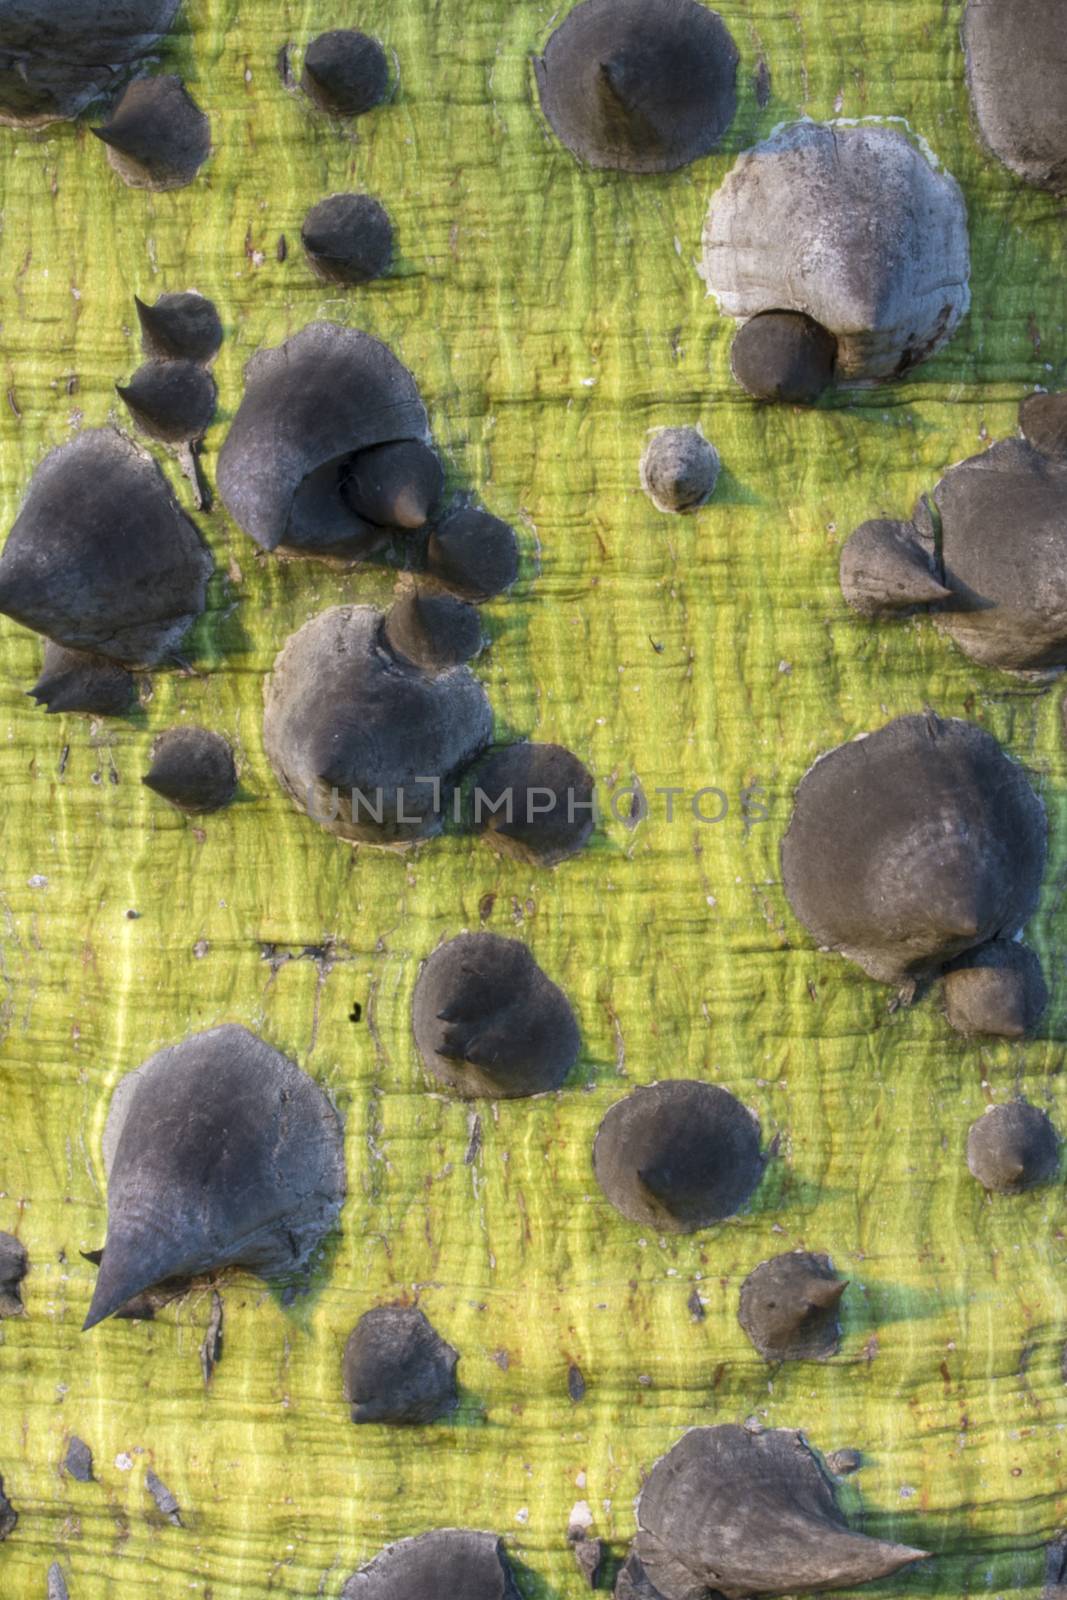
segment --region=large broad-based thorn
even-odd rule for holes
[[[158,1217],[119,1218],[110,1223],[88,1314],[83,1324],[83,1331],[87,1331],[112,1315],[142,1292],[169,1278],[182,1275],[199,1242],[190,1238],[170,1238],[160,1229]]]
[[[343,1365],[344,1391],[354,1423],[381,1423],[397,1425],[429,1423],[455,1409],[459,1401],[455,1373],[458,1352],[440,1336],[422,1312],[414,1307],[395,1306],[376,1307],[364,1314],[346,1342]]]
[[[386,346],[358,330],[324,322],[309,323],[277,349],[260,350],[247,365],[245,393],[218,457],[217,479],[220,496],[239,525],[264,549],[292,548],[305,555],[337,549],[347,537],[365,543],[369,525],[346,505],[341,487],[352,458],[378,445],[428,437],[428,420],[413,378]],[[301,490],[307,484],[315,491],[305,516]]]
[[[342,1591],[342,1600],[442,1600],[448,1596],[458,1600],[521,1600],[502,1541],[496,1534],[451,1528],[437,1530],[384,1547],[378,1556],[351,1577]]]
[[[967,1163],[972,1174],[987,1191],[1013,1194],[1050,1182],[1056,1175],[1059,1165],[1060,1140],[1056,1129],[1045,1112],[1020,1099],[992,1107],[970,1127],[967,1144]]]
[[[397,598],[383,620],[383,636],[390,649],[398,656],[427,672],[436,673],[464,663],[478,654],[483,645],[483,632],[477,608],[454,596],[429,592],[412,584]]]
[[[339,1212],[345,1193],[343,1140],[339,1116],[319,1086],[292,1062],[244,1028],[228,1025],[191,1036],[151,1057],[117,1086],[104,1132],[104,1153],[108,1171],[108,1232],[86,1328],[92,1327],[161,1281],[240,1265],[268,1282],[301,1274]]]
[[[85,430],[51,452],[37,467],[0,558],[0,610],[70,650],[88,651],[128,665],[151,666],[172,655],[203,608],[213,561],[194,524],[184,515],[156,462],[127,437],[110,428]]]
[[[638,3],[621,3],[617,0],[583,0],[549,36],[543,57],[534,63],[542,109],[556,136],[584,165],[634,172],[672,171],[710,152],[719,143],[733,119],[738,104],[735,84],[738,51],[722,18],[710,8],[690,0],[642,0]]]
[[[190,184],[211,151],[210,122],[188,94],[180,78],[170,74],[138,79],[131,83],[117,103],[109,124],[91,130],[108,148],[108,158],[113,168],[129,186],[163,191]]]
[[[738,382],[754,399],[803,406],[814,405],[831,384],[834,376],[837,348],[837,340],[826,328],[804,313],[788,310],[767,310],[753,316],[739,327],[731,348],[731,371]]]
[[[385,99],[389,84],[389,69],[386,54],[378,41],[354,29],[328,30],[314,38],[305,50],[302,84],[305,93],[320,109],[337,116],[352,117],[364,114]]]
[[[965,1036],[988,1035],[1018,1040],[1033,1032],[1047,1009],[1049,995],[1039,959],[1026,945],[1014,940],[995,940],[968,952],[950,965],[944,976],[944,996],[946,1015],[951,1026]]]
[[[831,378],[835,385],[896,380],[941,347],[952,334],[969,306],[970,253],[966,206],[957,183],[900,129],[866,122],[849,126],[806,119],[780,124],[767,138],[745,150],[708,201],[702,238],[702,277],[720,309],[742,324],[730,356],[737,380],[756,397],[811,404]]]
[[[292,636],[276,661],[267,691],[263,729],[266,752],[282,785],[300,808],[339,836],[392,848],[441,832],[452,792],[463,770],[485,749],[492,729],[492,713],[484,688],[464,665],[439,674],[423,671],[384,646],[381,614],[369,607],[335,607],[313,619]]]
[[[0,10],[0,124],[38,128],[58,120],[74,118],[95,99],[111,92],[152,57],[172,23],[181,0],[66,0],[4,0]]]
[[[163,360],[188,360],[206,364],[217,354],[223,339],[223,328],[214,302],[195,291],[163,293],[152,306],[134,296],[142,337],[142,347],[147,357]]]
[[[229,804],[237,789],[237,775],[232,748],[222,736],[215,731],[196,726],[185,726],[167,730],[155,741],[151,768],[141,782],[182,811],[194,815],[215,812]]]
[[[841,1331],[836,1312],[848,1281],[838,1277],[828,1256],[804,1251],[791,1251],[762,1262],[748,1275],[741,1288],[738,1315],[741,1326],[761,1356],[768,1361],[824,1359],[837,1351]]]
[[[513,529],[500,519],[473,506],[462,506],[450,513],[434,527],[427,545],[427,569],[433,577],[465,598],[475,602],[487,600],[511,587],[519,573],[519,556],[517,540]]]
[[[29,696],[49,713],[72,712],[99,715],[123,715],[136,701],[135,681],[131,673],[119,664],[87,652],[70,650],[47,640],[41,673]]]
[[[920,1548],[868,1537],[851,1530],[837,1506],[833,1482],[801,1433],[783,1429],[756,1431],[730,1424],[690,1429],[654,1467],[639,1498],[636,1550],[645,1573],[664,1600],[681,1600],[710,1589],[730,1600],[766,1595],[790,1595],[863,1585],[928,1557]]]
[[[1067,54],[1064,43],[1064,17],[1056,4],[1041,0],[967,0],[960,29],[967,80],[979,133],[992,154],[1023,181],[1061,196],[1067,195]]]
[[[561,1086],[580,1052],[580,1038],[574,1013],[564,993],[552,983],[521,942],[486,933],[460,935],[435,950],[419,975],[412,1004],[415,1041],[428,1071],[452,1093],[460,1097],[515,1098],[548,1092]]]
[[[952,600],[952,592],[939,581],[929,553],[919,541],[915,527],[909,523],[881,519],[865,522],[852,534],[842,549],[840,560],[840,584],[845,601],[862,615],[872,617],[897,614],[921,606],[937,606]]]
[[[376,199],[367,194],[346,192],[328,196],[309,211],[302,226],[301,238],[309,264],[322,280],[344,286],[365,283],[388,274],[393,254],[393,229],[386,210]]]
[[[214,380],[199,362],[185,360],[151,360],[136,370],[128,385],[116,385],[116,389],[142,431],[151,437],[172,445],[200,439],[210,425],[216,410],[217,392]]]
[[[342,481],[342,494],[352,511],[358,516],[374,525],[413,532],[423,527],[439,500],[444,486],[444,473],[437,453],[420,440],[406,439],[387,443],[357,452],[347,464]]]
[[[879,981],[898,986],[935,975],[969,947],[1019,930],[1036,907],[1046,855],[1047,825],[1044,808],[1022,771],[983,728],[930,714],[899,719],[818,759],[798,786],[793,816],[780,848],[784,887],[793,910],[823,948],[840,951]]]
[[[720,1086],[693,1080],[671,1080],[636,1089],[609,1109],[596,1132],[593,1155],[595,1175],[609,1202],[628,1220],[666,1232],[686,1233],[705,1228],[737,1212],[753,1194],[765,1169],[759,1121],[739,1100]]]

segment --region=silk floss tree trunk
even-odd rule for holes
[[[1063,176],[1067,19],[1051,0],[796,0],[585,0],[556,9],[527,0],[369,0],[353,14],[316,0],[0,1],[0,513],[0,773],[0,1591],[5,1597],[252,1596],[565,1600],[595,1587],[628,1600],[812,1593],[1051,1597],[1064,1592],[1063,988],[1064,748],[1059,672],[1067,662]]]

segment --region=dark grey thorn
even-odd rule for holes
[[[232,748],[221,735],[211,730],[195,726],[184,726],[167,730],[154,742],[151,769],[142,779],[143,783],[183,812],[196,815],[218,811],[230,803],[237,789],[237,776]]]
[[[210,124],[176,75],[163,75],[136,79],[124,92],[106,125],[91,130],[108,148],[108,161],[127,185],[161,191],[182,187],[192,182],[211,150]]]

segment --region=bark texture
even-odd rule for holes
[[[837,588],[840,544],[865,519],[900,515],[955,462],[1014,432],[1021,396],[1067,382],[1062,304],[1067,247],[1048,195],[1021,185],[982,148],[971,125],[956,7],[937,0],[719,0],[740,52],[737,115],[722,149],[672,176],[585,171],[544,127],[530,65],[553,27],[552,6],[527,0],[363,0],[354,21],[398,63],[396,95],[349,125],[318,112],[298,89],[303,45],[344,18],[328,0],[187,0],[160,58],[211,118],[213,156],[190,187],[157,195],[120,184],[86,122],[0,132],[0,537],[37,463],[77,427],[127,426],[115,388],[142,360],[135,301],[195,287],[216,304],[227,334],[213,368],[220,402],[199,463],[212,484],[249,358],[317,319],[342,321],[387,342],[416,380],[449,481],[518,531],[520,580],[480,613],[493,645],[472,665],[493,704],[496,737],[565,745],[598,776],[606,820],[584,851],[547,873],[451,831],[413,854],[352,849],[296,811],[273,777],[262,743],[263,681],[287,637],[327,606],[390,603],[394,574],[263,558],[221,505],[195,517],[219,569],[180,668],[152,672],[153,697],[125,719],[48,715],[25,695],[40,674],[42,640],[0,619],[0,1227],[26,1244],[25,1314],[0,1321],[0,1477],[20,1520],[0,1549],[0,1593],[39,1598],[53,1562],[75,1600],[105,1600],[126,1585],[145,1600],[338,1597],[347,1579],[388,1543],[442,1526],[501,1533],[525,1600],[573,1600],[585,1590],[565,1533],[579,1499],[618,1558],[632,1540],[641,1478],[688,1427],[757,1419],[864,1457],[838,1493],[850,1527],[936,1555],[886,1584],[888,1594],[1037,1600],[1047,1544],[1067,1522],[1060,1353],[1067,1330],[1063,1184],[990,1198],[966,1170],[966,1131],[988,1105],[1023,1095],[1067,1129],[1063,956],[1067,774],[1056,686],[1023,684],[968,660],[926,622],[876,628],[846,607]],[[777,860],[796,785],[818,753],[925,706],[982,725],[1028,770],[1050,813],[1050,860],[1027,940],[1043,959],[1052,1003],[1033,1041],[970,1043],[949,1030],[935,997],[889,1010],[886,990],[815,947],[786,905]],[[972,240],[971,310],[947,347],[895,385],[832,396],[810,411],[755,406],[729,375],[734,321],[719,316],[696,271],[706,205],[743,149],[801,116],[905,116],[963,188]],[[250,1276],[224,1281],[225,1347],[206,1387],[197,1356],[214,1308],[206,1284],[142,1320],[112,1319],[82,1338],[107,1213],[101,1137],[114,1085],[155,1050],[224,1021],[248,1026],[330,1091],[344,1116],[349,1197],[308,1296],[288,1304]],[[559,1093],[487,1107],[430,1093],[410,1028],[419,959],[465,927],[522,939],[576,1008],[583,1054]],[[661,1238],[618,1217],[592,1174],[592,1140],[606,1109],[636,1085],[692,1076],[720,1084],[753,1109],[778,1151],[748,1209],[707,1231]],[[372,1305],[415,1302],[462,1356],[459,1409],[418,1434],[350,1423],[341,1380],[345,1338]],[[756,1263],[793,1248],[825,1252],[848,1281],[840,1354],[770,1373],[737,1322],[738,1289]],[[393,275],[352,292],[324,285],[307,269],[298,235],[311,204],[347,189],[379,197],[396,229]],[[237,751],[241,795],[217,816],[186,819],[141,784],[157,733],[186,721],[219,730]],[[653,427],[701,426],[723,460],[714,500],[690,518],[664,518],[642,492],[637,464]],[[699,822],[686,796],[714,785],[729,799],[723,822]],[[92,1449],[95,1483],[60,1473],[71,1434]],[[151,1469],[180,1506],[181,1528],[159,1512],[145,1483]],[[191,489],[166,450],[149,445],[187,512]],[[744,825],[741,792],[758,783],[769,818]],[[290,89],[276,66],[291,43]]]

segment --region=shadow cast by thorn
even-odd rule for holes
[[[524,1600],[566,1600],[564,1593],[548,1582],[545,1578],[526,1563],[515,1556],[505,1542],[508,1559],[518,1589]],[[575,1592],[580,1592],[577,1586],[577,1568]],[[603,1591],[603,1583],[599,1586]]]
[[[940,1316],[950,1309],[967,1303],[968,1296],[948,1288],[929,1290],[909,1286],[867,1282],[862,1275],[863,1262],[851,1274],[852,1284],[842,1303],[842,1320],[846,1339],[877,1331],[886,1325]]]
[[[216,566],[208,584],[205,609],[195,620],[185,638],[180,658],[174,658],[176,665],[187,667],[198,675],[222,665],[230,656],[250,655],[254,646],[240,616],[240,602],[242,597],[223,566]]]
[[[1042,1042],[1053,1043],[1062,1043],[1067,1040],[1067,1018],[1063,1013],[1063,1007],[1057,1003],[1057,990],[1055,982],[1056,969],[1052,962],[1047,960],[1042,963],[1050,993],[1049,1007],[1041,1021],[1024,1040],[1012,1041],[1017,1045],[1031,1045]],[[1022,1075],[1028,1071],[1025,1049],[1017,1053],[1017,1071],[1022,1082]],[[1050,1068],[1052,1074],[1061,1069]]]
[[[862,1594],[874,1596],[924,1595],[954,1597],[980,1591],[995,1594],[1039,1590],[1045,1570],[1045,1540],[1060,1524],[1050,1517],[1049,1534],[1035,1537],[1033,1545],[1024,1545],[1009,1536],[997,1541],[975,1539],[974,1529],[961,1519],[924,1517],[920,1514],[894,1516],[869,1510],[853,1521],[856,1530],[875,1538],[900,1541],[930,1552],[930,1559],[905,1567],[893,1577],[864,1584]],[[1019,1577],[1020,1558],[1024,1556],[1032,1576]]]
[[[263,797],[260,794],[248,788],[244,781],[240,780],[228,805],[227,809],[254,804]]]
[[[932,436],[939,431],[936,423],[910,404],[896,400],[894,388],[850,388],[842,386],[830,389],[813,409],[834,413],[855,424],[877,427],[883,438],[887,428],[918,436]],[[940,359],[936,354],[909,375],[909,381],[926,383],[930,381],[928,369]]]
[[[610,1079],[618,1081],[614,1058],[598,1057],[583,1051],[563,1086],[565,1091],[591,1090],[601,1082]]]
[[[820,1206],[845,1197],[849,1191],[840,1186],[832,1186],[809,1179],[788,1166],[771,1141],[765,1152],[766,1162],[763,1177],[751,1200],[740,1215],[761,1216],[772,1212],[791,1211],[811,1212]]]
[[[710,159],[731,164],[737,157],[768,138],[775,128],[796,117],[796,107],[792,101],[776,93],[773,63],[762,52],[754,59],[746,58],[739,64],[737,73],[738,107],[733,123]],[[758,79],[761,67],[765,74],[762,81],[762,99]],[[726,171],[716,175],[714,186],[718,187]]]
[[[255,648],[254,641],[245,626],[241,614],[240,607],[242,596],[232,593],[224,604],[208,613],[207,624],[203,630],[203,654],[221,666],[232,658],[253,655]]]
[[[525,630],[526,625],[514,609],[505,608],[500,610],[483,611],[483,623],[491,624],[492,632],[488,635],[480,658],[483,662],[494,646],[504,643],[511,634],[521,635]],[[515,733],[514,738],[525,736]],[[498,716],[498,726],[502,721]]]
[[[619,1574],[625,1564],[629,1547],[618,1548],[601,1539],[601,1555],[596,1592],[609,1597],[613,1595]],[[577,1593],[585,1593],[584,1585],[579,1582]]]
[[[374,282],[375,296],[388,292],[391,284],[407,284],[411,279],[426,278],[433,279],[433,275],[423,263],[401,251],[397,251],[394,245],[394,252],[387,272]]]
[[[707,505],[694,515],[699,527],[699,519],[712,515],[717,506],[743,506],[754,507],[764,505],[766,500],[733,472],[727,464],[722,463],[714,492]]]
[[[116,714],[109,713],[106,717],[100,716],[97,720],[110,726],[114,725],[125,724],[133,731],[147,731],[150,720],[149,711],[138,697],[127,711]],[[147,675],[135,674],[135,682],[139,691],[141,681],[150,681]],[[60,713],[64,715],[78,716],[83,714],[75,713]]]
[[[490,745],[441,792],[441,839],[471,839],[492,855],[501,870],[512,871],[527,881],[532,864],[495,845],[491,826],[493,809],[489,799],[480,809],[480,821],[475,820],[475,799],[480,777],[492,757],[504,754],[514,746],[536,743],[533,736],[501,718],[494,707],[493,737]],[[574,863],[590,855],[622,856],[630,839],[614,840],[605,830],[605,810],[610,817],[610,810],[593,781],[597,807],[595,828],[568,857],[554,863],[539,860],[533,868],[540,877],[558,871],[576,870]],[[518,789],[513,814],[517,823],[522,819],[522,808],[517,797],[523,792]],[[590,815],[579,800],[575,807],[575,817],[580,820]],[[470,665],[485,663],[485,650]]]
[[[435,1423],[426,1426],[431,1427],[441,1426],[450,1429],[481,1429],[487,1426],[489,1419],[487,1406],[484,1400],[462,1382],[457,1382],[458,1403],[452,1412]]]
[[[323,1239],[314,1252],[305,1272],[275,1280],[265,1285],[266,1291],[279,1309],[305,1333],[310,1333],[312,1317],[324,1292],[333,1280],[334,1268],[340,1250],[343,1226],[338,1222]]]

